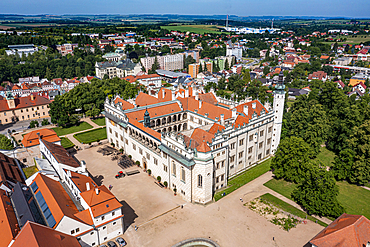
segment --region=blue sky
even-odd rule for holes
[[[267,15],[282,16],[286,15],[303,16],[330,16],[361,17],[366,18],[370,17],[370,0],[355,0],[351,1],[347,0],[0,0],[0,13],[29,14],[145,14],[149,13],[158,14],[233,14],[241,16],[254,16]]]

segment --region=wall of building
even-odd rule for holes
[[[43,118],[50,117],[49,114],[49,108],[48,103],[47,105],[43,105],[18,109],[13,109],[6,111],[4,111],[0,112],[0,124],[6,124],[14,122],[12,121],[17,121],[30,120]]]

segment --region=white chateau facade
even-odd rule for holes
[[[160,176],[162,183],[166,181],[170,189],[176,189],[178,194],[183,197],[186,201],[205,204],[211,201],[215,192],[227,185],[227,180],[243,171],[268,158],[275,152],[280,141],[281,123],[284,106],[284,95],[283,74],[279,78],[279,84],[274,93],[274,108],[270,109],[269,105],[264,106],[257,100],[246,102],[235,102],[216,96],[213,91],[209,93],[204,93],[202,88],[191,87],[174,91],[162,88],[154,95],[150,95],[140,92],[137,97],[126,101],[117,96],[111,100],[107,99],[105,103],[105,112],[108,140],[118,148],[122,148],[126,154],[131,155],[134,161],[139,161],[142,168],[149,169],[154,177]]]

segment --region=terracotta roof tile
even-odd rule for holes
[[[40,134],[40,138],[52,143],[55,142],[61,141],[61,140],[57,135],[55,131],[51,129],[39,129],[41,130],[36,130],[24,135],[23,138],[22,143],[24,147],[29,147],[37,145],[39,145],[39,136],[36,134],[38,133]]]
[[[7,183],[7,181],[9,181],[13,183],[15,183],[19,182],[24,183],[24,180],[18,167],[14,159],[7,156],[2,153],[0,153],[0,182],[3,183]]]
[[[199,95],[199,99],[203,101],[204,102],[205,102],[215,105],[217,104],[217,100],[214,95],[213,93],[204,93],[206,94],[201,94]]]
[[[80,165],[74,157],[70,155],[69,154],[61,145],[56,145],[58,144],[51,143],[43,139],[39,140],[42,142],[43,142],[48,149],[57,161],[62,164],[77,168],[78,167],[80,167]]]
[[[17,236],[11,247],[25,247],[23,246],[32,247],[50,247],[52,242],[52,246],[57,247],[79,247],[81,246],[76,238],[72,236],[55,230],[46,226],[41,225],[33,222],[28,221]]]
[[[171,104],[154,107],[149,108],[147,109],[149,113],[150,117],[153,118],[166,115],[168,114],[172,114],[177,112],[181,112],[181,109],[177,103],[173,103]],[[144,114],[146,110],[146,109],[142,109],[142,110],[126,113],[127,117],[134,120],[139,121],[145,120],[144,119]]]
[[[28,107],[32,107],[44,105],[47,105],[51,103],[51,101],[43,97],[35,95],[34,100],[31,100],[31,96],[18,98],[14,99],[16,107],[12,109],[19,109]],[[6,99],[2,99],[4,100],[0,100],[0,112],[10,110]]]
[[[135,108],[133,107],[135,106],[130,103],[118,97],[117,97],[114,102],[116,104],[120,102],[121,104],[122,102],[122,110],[125,110]]]
[[[20,229],[18,225],[18,224],[14,210],[10,201],[10,198],[7,196],[5,191],[0,189],[0,239],[1,239],[0,243],[0,247],[5,247],[15,238],[18,233]]]
[[[310,240],[310,243],[318,247],[348,246],[355,247],[361,247],[366,246],[369,241],[370,227],[370,220],[365,217],[361,215],[352,215],[344,213],[318,234],[314,238]]]
[[[137,97],[135,101],[137,106],[144,106],[159,103],[159,101],[158,99],[154,97],[149,95],[142,92],[140,92]]]

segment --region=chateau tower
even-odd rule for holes
[[[150,128],[150,116],[148,111],[147,108],[144,114],[144,127],[146,127]]]
[[[279,75],[278,83],[275,88],[274,92],[274,96],[273,109],[275,115],[274,118],[273,135],[272,140],[272,144],[271,151],[272,149],[272,154],[274,154],[280,142],[282,125],[284,107],[285,97],[285,87],[284,83],[283,72],[281,71]]]

